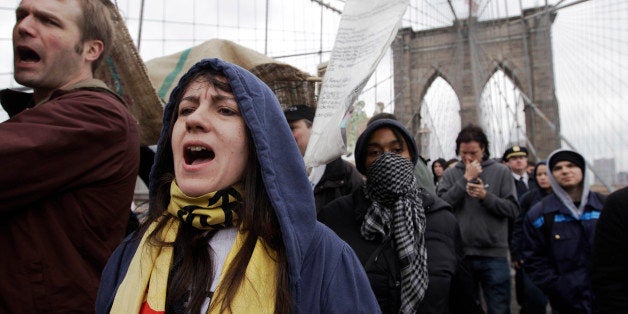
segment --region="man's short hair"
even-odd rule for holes
[[[480,147],[484,149],[484,153],[483,160],[487,160],[490,156],[489,147],[489,143],[486,135],[481,127],[471,124],[469,124],[460,131],[457,137],[456,142],[456,147],[455,151],[456,155],[459,155],[460,143],[469,143],[475,141],[479,143]]]
[[[88,40],[100,40],[103,44],[103,51],[97,60],[92,63],[92,73],[96,70],[113,44],[113,39],[115,35],[115,29],[112,17],[108,5],[110,0],[77,0],[81,7],[82,11],[81,20],[80,18],[77,24],[81,32],[81,44]],[[82,50],[82,46],[78,48]]]

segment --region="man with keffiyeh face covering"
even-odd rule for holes
[[[354,249],[366,271],[383,313],[424,313],[422,300],[427,296],[428,284],[428,253],[425,234],[426,230],[426,208],[444,209],[449,207],[446,203],[430,195],[419,186],[412,170],[418,159],[418,155],[415,143],[408,131],[397,121],[390,119],[380,119],[372,122],[358,138],[355,151],[356,167],[367,179],[364,187],[347,196],[337,199],[324,208],[317,218],[333,230]],[[448,273],[454,273],[457,260],[454,243],[448,252],[440,255],[440,263],[452,262]],[[435,289],[431,292],[435,299],[447,300],[449,280],[445,289]],[[454,239],[457,229],[453,215],[445,210],[441,212],[451,219],[455,228],[449,231]],[[436,296],[438,290],[445,295]],[[435,284],[444,287],[436,280]],[[442,253],[435,249],[433,253]],[[442,312],[441,308],[435,312]]]

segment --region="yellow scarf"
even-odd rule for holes
[[[168,212],[172,215],[193,226],[198,229],[205,230],[210,230],[219,229],[232,226],[237,220],[237,216],[234,210],[236,206],[241,200],[241,185],[237,184],[229,188],[215,192],[211,192],[207,194],[197,197],[189,197],[182,192],[174,180],[170,190],[171,199],[168,208]]]
[[[173,248],[169,246],[159,247],[149,245],[146,241],[148,235],[152,233],[159,221],[152,222],[143,236],[126,274],[118,289],[110,313],[164,313],[168,278],[172,260]],[[236,313],[273,313],[275,308],[277,263],[275,252],[264,245],[262,240],[258,238],[246,271],[246,276],[231,304],[232,311]],[[174,181],[171,185],[171,201],[168,207],[168,212],[195,226],[205,229],[214,229],[210,226],[225,226],[225,219],[230,214],[223,214],[222,201],[227,200],[229,204],[238,199],[232,193],[230,198],[220,197],[218,202],[213,202],[222,191],[209,193],[200,197],[191,198],[182,193]],[[234,243],[227,256],[222,270],[217,289],[214,296],[218,295],[223,284],[222,280],[237,253],[241,248],[247,233],[238,232]],[[175,242],[180,221],[166,216],[161,219],[170,219],[158,237],[166,242]],[[211,312],[219,313],[222,304],[214,304],[216,298],[213,298],[210,305]],[[236,185],[235,190],[240,190]]]

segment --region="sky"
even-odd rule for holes
[[[570,6],[579,0],[477,0],[475,14],[482,20],[515,15],[521,12],[520,2],[524,8],[557,3],[567,7],[559,9],[552,31],[556,93],[560,104],[561,130],[565,137],[590,159],[611,157],[616,159],[617,170],[628,171],[628,140],[621,135],[628,134],[628,126],[621,117],[627,115],[628,71],[628,0],[592,0]],[[141,56],[146,60],[177,52],[212,38],[228,39],[293,65],[313,75],[318,64],[329,59],[340,17],[336,10],[342,10],[345,1],[317,1],[327,3],[332,9],[321,7],[315,0],[145,0],[140,48]],[[459,107],[457,99],[448,94],[446,83],[436,81],[426,96],[427,105],[422,110],[430,109],[433,121],[442,124],[436,128],[440,133],[430,140],[437,143],[435,137],[440,137],[443,146],[448,146],[441,157],[452,157],[451,139],[458,131],[455,117]],[[452,25],[454,16],[446,0],[411,1],[401,26],[421,30]],[[385,111],[392,112],[395,98],[391,77],[392,57],[390,51],[383,59],[360,98],[366,102],[365,112],[372,115],[376,101],[383,101],[386,105]],[[11,31],[14,21],[14,12],[19,0],[0,0],[0,88],[17,86],[12,77]],[[140,0],[114,0],[127,20],[127,26],[132,37],[137,41],[139,32]],[[498,73],[494,79],[500,90],[489,93],[510,93],[508,102],[497,106],[517,107],[516,91],[510,81]],[[468,17],[469,0],[451,0],[457,18]],[[515,129],[517,117],[502,117],[506,129]],[[506,143],[517,133],[511,131],[501,134],[504,138],[494,141]]]

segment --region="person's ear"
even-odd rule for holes
[[[104,49],[104,45],[102,41],[98,40],[86,40],[83,44],[83,54],[86,60],[92,62],[96,61],[101,55],[103,53]]]

